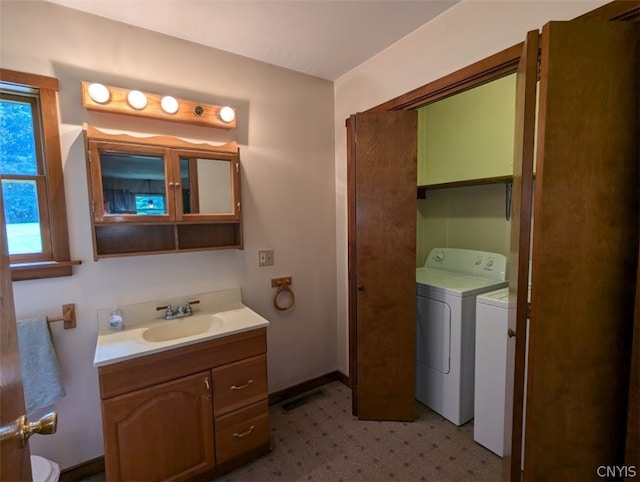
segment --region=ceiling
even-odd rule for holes
[[[329,80],[335,80],[456,4],[459,0],[225,0],[46,0],[54,3],[251,58]]]

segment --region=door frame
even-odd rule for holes
[[[438,100],[467,90],[516,72],[524,42],[519,43],[454,72],[371,108],[364,112],[378,112],[415,109]],[[572,20],[629,21],[640,21],[640,6],[635,2],[630,2],[623,0],[615,0],[575,18]],[[352,306],[356,288],[349,277],[348,295],[349,311],[348,329],[349,335],[349,371],[348,386],[353,387],[357,361],[357,344],[355,338],[355,307]],[[352,247],[353,241],[350,228],[348,234],[348,253]],[[348,212],[356,207],[351,206],[351,201],[348,194]],[[348,179],[347,186],[348,193],[353,187]],[[346,119],[346,125],[349,126],[349,119]],[[419,60],[417,53],[415,60]],[[348,153],[348,160],[352,154]]]
[[[369,109],[364,112],[376,112],[415,109],[435,101],[481,85],[516,72],[524,41],[452,73]],[[640,20],[640,8],[636,2],[630,2],[622,0],[616,0],[573,19],[594,20],[616,20],[635,21]],[[355,316],[356,312],[353,303],[349,300],[349,319],[348,323],[349,341],[349,369],[348,386],[353,387],[357,363],[355,333]],[[355,298],[356,288],[350,281],[348,288],[348,300]],[[348,253],[352,248],[353,243],[351,226],[348,230]],[[351,192],[354,188],[353,181],[347,180],[347,193]],[[352,201],[348,196],[347,208],[349,212],[356,207],[351,205]],[[348,137],[350,119],[345,119]],[[347,163],[353,154],[347,151]]]

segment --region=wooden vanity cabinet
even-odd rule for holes
[[[232,248],[243,249],[242,229],[239,152],[236,142],[217,146],[202,143],[198,144],[167,136],[137,137],[121,134],[109,134],[85,125],[84,130],[95,259],[106,257],[168,252]]]
[[[225,470],[235,464],[266,452],[270,447],[266,350],[266,328],[242,333],[99,367],[105,453],[106,480],[186,480],[202,474]]]
[[[109,480],[139,481],[161,480],[177,478],[184,479],[213,468],[215,464],[214,451],[214,434],[210,429],[213,421],[209,377],[209,371],[196,374],[105,400],[103,404],[105,440],[118,443],[105,443],[105,458],[114,469],[109,470]]]

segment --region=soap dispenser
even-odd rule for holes
[[[112,330],[124,330],[125,326],[124,319],[122,313],[118,307],[114,306],[109,316],[109,325]]]

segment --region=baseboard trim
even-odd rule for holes
[[[320,376],[277,391],[269,394],[269,405],[273,405],[293,397],[335,381],[338,381],[350,388],[350,378],[341,372],[337,370]],[[100,456],[83,463],[78,464],[72,467],[62,470],[60,475],[59,482],[75,482],[104,471],[105,469],[104,457]]]
[[[339,381],[349,388],[352,388],[351,381],[350,377],[339,371],[337,371],[337,380]]]
[[[96,474],[105,471],[104,457],[100,456],[85,462],[76,465],[61,471],[59,479],[59,482],[75,482]]]
[[[337,370],[320,376],[277,391],[269,394],[269,405],[273,405],[324,385],[338,380],[348,386],[348,377]]]

